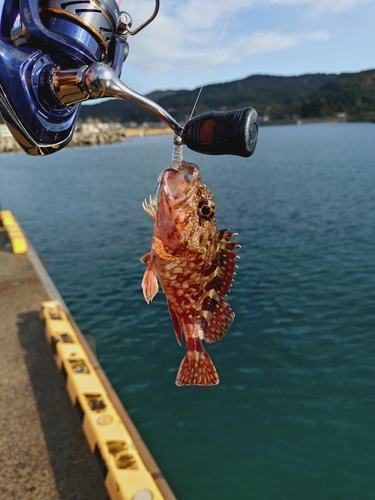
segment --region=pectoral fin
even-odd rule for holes
[[[140,260],[143,262],[148,264],[142,280],[142,288],[145,300],[149,304],[157,293],[159,288],[156,274],[154,268],[154,259],[151,254],[147,254]]]

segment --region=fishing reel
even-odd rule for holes
[[[145,109],[163,121],[175,132],[175,144],[185,143],[190,149],[207,154],[231,154],[248,157],[254,152],[258,136],[257,113],[250,107],[232,111],[206,113],[191,119],[183,126],[158,104],[130,89],[120,79],[122,66],[128,54],[128,36],[137,34],[156,17],[159,7],[159,0],[150,18],[133,31],[130,14],[119,10],[120,0],[5,0],[0,21],[0,111],[11,133],[27,154],[36,156],[51,154],[65,147],[70,141],[73,135],[81,103],[86,100],[107,97],[124,99]]]

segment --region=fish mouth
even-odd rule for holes
[[[196,165],[182,161],[179,165],[178,169],[168,168],[163,172],[161,182],[161,188],[162,192],[166,197],[174,202],[174,208],[176,208],[187,201],[192,195],[199,173],[199,169]]]

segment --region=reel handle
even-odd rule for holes
[[[193,118],[187,122],[182,133],[182,139],[184,144],[190,149],[200,153],[215,155],[228,154],[246,157],[251,156],[255,151],[258,135],[258,128],[257,113],[252,107],[247,107],[236,110],[226,111],[215,111],[206,113]]]

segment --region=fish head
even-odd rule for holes
[[[197,165],[183,161],[178,161],[178,168],[166,168],[160,178],[160,196],[156,226],[156,234],[168,248],[172,252],[186,251],[191,252],[202,252],[214,241],[218,234],[215,217],[216,208],[213,196],[201,179]]]

